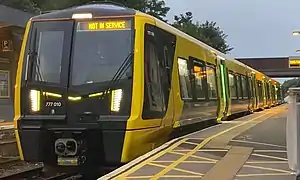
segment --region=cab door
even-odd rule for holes
[[[171,125],[173,121],[174,110],[173,109],[173,100],[171,84],[172,80],[172,74],[176,40],[175,36],[160,29],[150,24],[146,24],[145,29],[145,52],[144,75],[144,98],[143,115],[143,119],[157,119],[161,121],[160,123],[166,125]],[[162,123],[161,119],[164,119],[164,122]]]
[[[27,59],[24,62],[23,81],[21,86],[22,98],[21,102],[22,104],[22,113],[25,117],[24,120],[33,120],[31,119],[47,120],[56,119],[64,122],[66,116],[66,112],[68,77],[69,58],[70,54],[73,25],[73,21],[54,21],[52,22],[33,22],[29,37],[29,43],[26,50]]]

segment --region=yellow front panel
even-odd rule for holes
[[[133,86],[133,92],[132,103],[131,116],[127,123],[127,127],[124,142],[121,161],[123,162],[127,162],[138,156],[147,152],[160,145],[167,140],[167,135],[171,132],[172,114],[173,116],[172,99],[174,98],[170,98],[168,110],[166,116],[162,122],[162,119],[158,119],[142,120],[142,114],[144,98],[144,32],[146,23],[153,25],[155,25],[153,19],[148,17],[137,15],[135,18],[135,28],[136,32],[135,39],[135,46]],[[169,125],[169,129],[168,127],[162,128],[164,127],[160,125]],[[172,93],[169,95],[172,96]]]
[[[14,122],[15,134],[18,148],[19,154],[21,160],[24,160],[21,144],[17,128],[17,124],[19,119],[21,115],[20,104],[20,98],[21,93],[20,89],[22,74],[23,62],[25,54],[25,50],[28,36],[29,30],[31,23],[31,21],[30,20],[27,24],[25,32],[24,37],[22,44],[21,50],[19,58],[17,71],[16,76],[15,92],[14,103]]]

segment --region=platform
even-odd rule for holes
[[[0,130],[9,129],[10,129],[14,128],[13,122],[1,122],[0,120]]]
[[[232,121],[226,121],[219,125],[208,128],[171,141],[156,149],[140,157],[112,172],[98,179],[175,179],[191,179],[216,180],[294,180],[295,176],[293,172],[289,170],[287,161],[285,137],[285,129],[287,110],[287,105],[282,105],[246,116]]]

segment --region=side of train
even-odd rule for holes
[[[49,13],[33,17],[28,23],[25,34],[18,66],[15,93],[15,121],[16,135],[21,159],[32,162],[39,161],[52,165],[63,165],[93,167],[97,165],[126,163],[169,140],[171,133],[176,129],[197,123],[208,121],[221,121],[234,114],[251,112],[280,104],[282,100],[280,84],[267,76],[225,55],[163,22],[149,15],[127,8],[111,4],[96,4],[82,6]],[[76,37],[78,33],[118,33],[122,31],[133,31],[132,41],[133,51],[131,72],[132,77],[114,84],[103,96],[105,88],[101,85],[88,83],[81,86],[72,86],[70,82],[63,85],[66,79],[61,79],[59,84],[53,84],[42,83],[26,74],[35,69],[30,67],[30,49],[44,47],[37,44],[42,42],[37,41],[32,45],[36,32],[60,30],[69,36],[64,39],[64,50],[71,50],[64,54],[61,73],[70,72],[59,77],[68,79],[72,78],[73,58],[65,55],[84,51],[89,48],[90,53],[94,49],[91,42],[80,41],[81,49],[72,48],[78,42],[66,40]],[[106,23],[106,31],[87,30],[77,32],[80,22],[97,22]],[[126,29],[110,28],[114,22],[126,24]],[[121,50],[113,47],[110,53],[116,53]],[[111,37],[117,44],[122,40]],[[97,43],[101,43],[101,39],[93,38]],[[55,103],[60,105],[56,107],[48,107]],[[83,61],[89,61],[89,53]]]

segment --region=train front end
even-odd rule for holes
[[[29,21],[26,31],[19,61],[15,92],[15,124],[17,141],[21,159],[31,162],[43,162],[48,165],[90,167],[102,165],[120,164],[127,121],[131,114],[133,75],[134,43],[134,11],[122,7],[110,5],[88,5],[41,15],[33,18]]]

